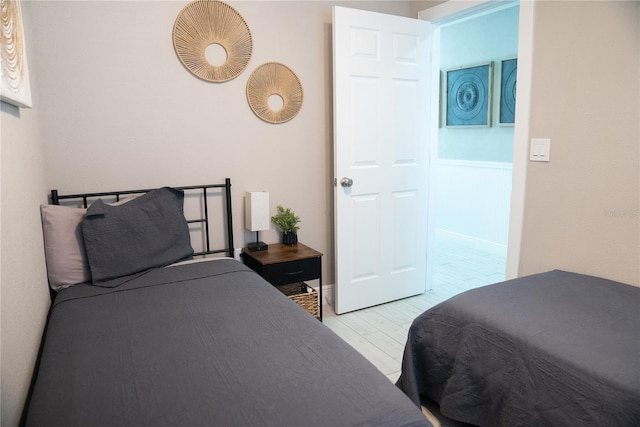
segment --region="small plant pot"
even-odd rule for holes
[[[283,233],[283,244],[288,245],[292,245],[297,244],[298,240],[297,234],[295,233]]]

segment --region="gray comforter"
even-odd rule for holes
[[[60,291],[51,310],[40,363],[30,402],[26,410],[26,426],[212,426],[258,425],[273,426],[350,426],[354,425],[411,426],[430,425],[412,402],[372,365],[331,331],[249,269],[233,259],[208,262],[151,270],[112,289],[83,285]]]
[[[401,376],[397,384],[417,405],[423,395],[439,402],[441,412],[448,417],[482,426],[640,426],[640,288],[594,277],[559,271],[551,271],[468,291],[426,311],[413,322],[405,350]]]

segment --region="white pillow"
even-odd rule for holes
[[[41,205],[41,214],[43,229],[46,262],[49,285],[56,291],[70,286],[91,281],[91,277],[85,248],[81,230],[81,224],[87,209],[50,205]]]

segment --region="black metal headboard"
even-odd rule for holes
[[[203,209],[201,218],[187,219],[188,224],[199,223],[203,224],[205,237],[204,250],[193,254],[195,256],[222,253],[226,252],[229,257],[234,256],[231,192],[231,183],[230,178],[226,178],[225,183],[221,184],[197,185],[193,186],[173,187],[186,192],[200,192],[202,196]],[[207,189],[220,188],[225,198],[226,212],[226,247],[213,249],[211,248],[209,228],[209,211],[207,193]],[[51,190],[51,204],[59,205],[61,200],[82,200],[82,204],[86,209],[89,200],[102,197],[115,197],[116,201],[119,201],[121,196],[135,194],[146,193],[154,189],[142,189],[140,190],[129,190],[82,194],[60,195],[57,190]]]

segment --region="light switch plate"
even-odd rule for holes
[[[530,150],[530,161],[549,162],[550,160],[550,139],[531,139]]]

